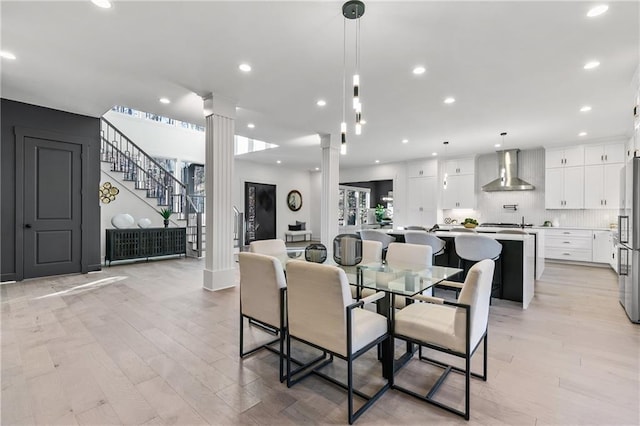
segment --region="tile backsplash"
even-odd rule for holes
[[[567,209],[559,210],[545,210],[545,152],[543,148],[534,150],[524,150],[519,153],[519,177],[535,186],[534,191],[485,192],[481,190],[482,186],[498,177],[498,159],[496,154],[489,154],[476,157],[476,180],[475,184],[476,200],[476,210],[443,210],[443,217],[448,217],[460,221],[467,217],[474,217],[480,222],[493,222],[520,223],[524,215],[525,222],[540,226],[546,221],[558,220],[560,226],[573,227],[600,228],[609,228],[611,223],[617,222],[618,209],[596,210],[571,210]],[[505,210],[502,205],[518,204],[517,211]]]

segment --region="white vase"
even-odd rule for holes
[[[152,224],[151,220],[147,218],[142,218],[138,220],[138,224],[139,228],[149,228]]]
[[[125,213],[121,213],[113,216],[111,222],[114,227],[118,229],[123,229],[130,228],[134,226],[135,222],[134,218],[129,214]]]

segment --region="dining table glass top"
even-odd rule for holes
[[[350,284],[373,290],[392,293],[403,296],[413,296],[431,287],[460,273],[463,269],[439,266],[432,266],[428,267],[422,264],[378,262],[368,263],[363,263],[353,266],[346,266],[338,264],[329,256],[323,264],[337,266],[345,271]],[[299,260],[306,261],[303,248],[302,250],[288,250],[287,254],[276,256],[281,262],[285,271],[287,263],[293,260]]]

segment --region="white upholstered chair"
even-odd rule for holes
[[[250,252],[263,254],[273,256],[282,256],[286,255],[287,251],[286,246],[284,241],[280,239],[271,239],[269,240],[259,240],[251,242],[249,250]]]
[[[470,376],[478,377],[486,381],[487,377],[487,347],[488,315],[494,265],[493,260],[482,260],[470,269],[457,302],[451,302],[444,299],[418,295],[413,298],[428,303],[413,303],[396,313],[394,325],[394,337],[420,345],[420,359],[445,368],[443,374],[436,382],[426,396],[399,386],[396,379],[392,387],[427,402],[469,419],[470,397]],[[464,411],[434,400],[433,397],[451,370],[465,375],[465,404]],[[423,346],[465,359],[465,368],[459,368],[434,359],[422,356]],[[479,346],[484,341],[483,375],[471,373],[471,357]]]
[[[287,355],[287,382],[288,388],[312,373],[339,385],[334,378],[330,378],[319,370],[332,361],[334,356],[347,361],[347,385],[341,384],[348,392],[348,421],[352,424],[389,386],[388,382],[371,397],[353,389],[353,361],[358,357],[388,338],[388,319],[376,313],[360,308],[365,304],[384,297],[384,293],[380,292],[352,304],[348,280],[344,271],[334,266],[293,260],[287,264],[287,311],[288,319],[287,354],[291,354],[291,340],[294,339],[331,354],[323,362],[312,365],[304,365],[292,372],[291,365],[291,357]],[[353,409],[353,393],[367,400],[357,411]]]
[[[362,240],[362,260],[359,264],[377,263],[382,261],[382,243],[378,241],[368,240]],[[360,290],[360,295],[358,295],[358,288],[352,284],[351,288],[352,298],[358,299],[362,297],[366,297],[376,292],[372,289],[362,288]],[[357,280],[355,276],[350,277],[348,273],[349,283],[354,284]]]
[[[383,259],[384,257],[389,244],[395,241],[394,237],[389,235],[385,232],[377,230],[361,230],[360,235],[363,241],[368,240],[378,241],[382,243],[383,247]]]
[[[263,348],[279,354],[283,354],[284,338],[286,331],[286,310],[285,301],[286,283],[282,264],[276,257],[256,253],[242,252],[238,254],[240,275],[240,357],[243,358]],[[270,333],[278,335],[278,338],[247,351],[244,350],[244,318],[248,318],[250,326],[256,326]],[[283,366],[283,357],[280,355],[280,381],[284,381]],[[273,349],[270,345],[278,341],[280,345],[279,351]]]
[[[402,243],[391,243],[388,248],[386,259],[387,264],[395,268],[401,268],[405,265],[412,268],[418,265],[424,265],[425,268],[430,268],[432,265],[432,249],[429,245]],[[394,302],[393,306],[400,309],[406,305],[406,298],[400,297],[394,297]],[[432,289],[430,288],[423,292],[424,295],[432,295]],[[383,274],[379,273],[377,275],[379,280],[387,277]]]

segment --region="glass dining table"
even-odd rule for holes
[[[402,297],[407,298],[407,303],[412,303],[411,297],[424,292],[441,282],[457,275],[462,272],[463,269],[439,266],[426,266],[422,264],[415,264],[399,262],[391,263],[387,262],[362,263],[354,266],[346,266],[335,263],[332,258],[328,258],[324,263],[338,267],[344,270],[351,285],[356,287],[357,298],[361,297],[364,289],[385,293],[385,297],[377,301],[377,312],[389,319],[392,328],[394,316],[394,302],[396,297]],[[392,379],[393,373],[410,359],[415,351],[413,345],[407,343],[407,351],[396,360],[394,339],[391,335],[382,345],[383,377]],[[286,264],[292,260],[301,260],[305,262],[304,249],[288,250],[286,255],[278,256],[286,273]]]

